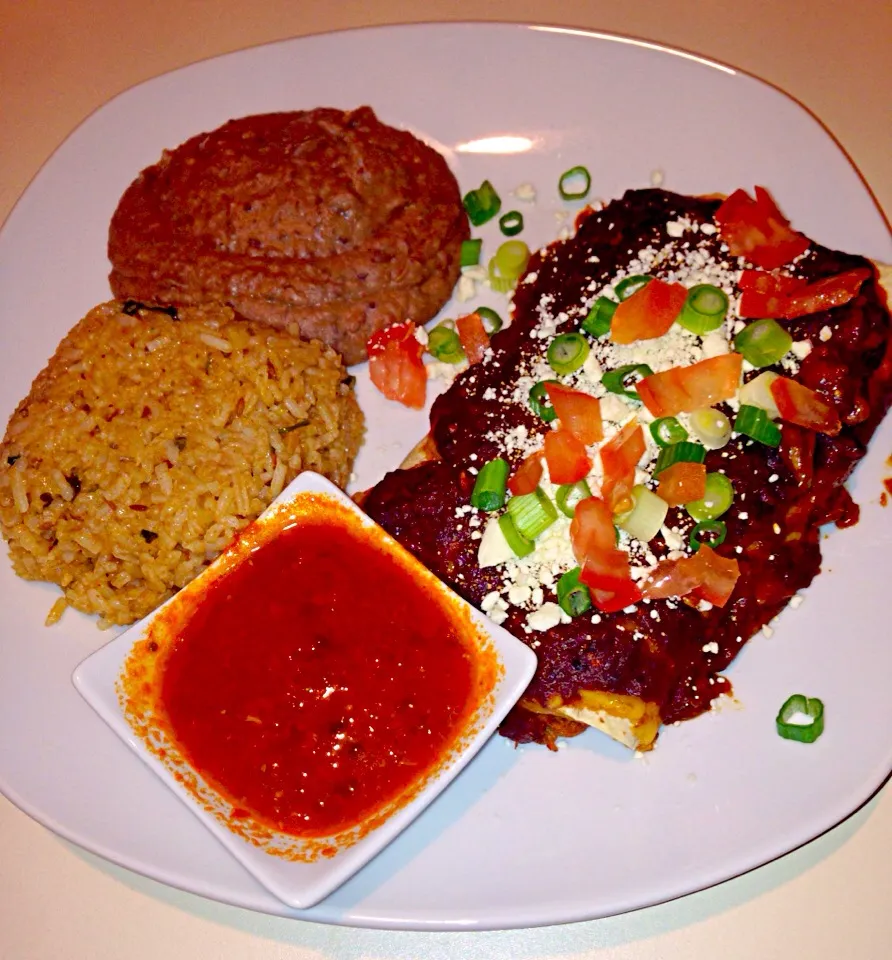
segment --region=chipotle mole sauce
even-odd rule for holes
[[[175,753],[229,800],[229,825],[245,821],[298,838],[328,838],[363,824],[359,835],[414,796],[445,758],[475,730],[474,714],[492,690],[498,669],[494,654],[463,608],[405,553],[333,500],[304,494],[299,509],[269,535],[262,522],[251,526],[235,545],[236,558],[222,574],[183,592],[152,624],[144,640],[137,644],[125,669],[129,716],[163,729],[172,746],[157,751],[169,761]]]

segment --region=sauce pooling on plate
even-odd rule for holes
[[[248,818],[272,830],[303,838],[332,837],[409,800],[472,729],[477,709],[492,688],[497,665],[482,643],[464,607],[414,570],[410,558],[344,508],[329,500],[324,511],[314,509],[320,498],[307,498],[311,503],[258,546],[250,543],[251,532],[236,545],[244,556],[178,607],[154,621],[142,649],[157,658],[155,713],[187,763],[231,802],[230,820]]]

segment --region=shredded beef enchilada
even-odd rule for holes
[[[513,296],[513,322],[494,336],[481,361],[469,367],[432,406],[429,432],[413,465],[388,473],[363,501],[365,510],[447,583],[535,649],[540,666],[524,697],[501,727],[505,737],[550,745],[593,724],[633,748],[651,749],[661,725],[695,717],[731,688],[722,673],[751,635],[770,622],[821,569],[820,525],[856,523],[859,511],[844,485],[892,399],[890,317],[876,269],[867,259],[822,248],[791,229],[766,193],[757,187],[755,201],[740,190],[725,200],[682,197],[658,189],[631,191],[602,209],[581,214],[575,236],[535,253]],[[479,496],[494,471],[509,477],[503,500]]]

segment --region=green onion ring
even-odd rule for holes
[[[716,520],[729,509],[734,499],[734,488],[730,480],[723,474],[715,472],[706,474],[706,490],[703,498],[686,504],[686,511],[697,523],[708,520]]]
[[[760,368],[773,365],[781,360],[791,348],[793,340],[790,334],[773,319],[767,318],[757,320],[749,324],[737,334],[734,340],[734,348],[754,367]]]
[[[510,469],[508,462],[502,458],[495,458],[484,465],[480,470],[477,476],[470,500],[471,505],[478,509],[490,512],[500,509],[505,503],[508,476]]]
[[[549,400],[545,387],[545,383],[560,383],[556,380],[550,380],[546,381],[539,381],[530,389],[529,398],[530,405],[534,413],[540,417],[544,422],[549,423],[556,419],[556,413]]]
[[[502,328],[503,324],[501,316],[494,310],[488,307],[483,306],[475,308],[475,311],[480,318],[488,335],[491,336]]]
[[[657,418],[650,425],[650,432],[655,442],[661,447],[670,446],[688,438],[688,432],[675,416]]]
[[[460,250],[460,266],[462,267],[478,265],[479,264],[482,239],[469,239],[462,242]]]
[[[554,505],[542,489],[537,487],[532,493],[511,497],[507,503],[507,510],[515,524],[519,533],[532,541],[552,525],[557,519],[557,511]]]
[[[501,199],[489,181],[485,179],[480,187],[467,193],[462,200],[470,221],[475,226],[480,226],[494,217],[498,212],[501,206]]]
[[[824,705],[820,699],[807,697],[801,694],[794,694],[785,701],[776,717],[776,726],[777,732],[782,738],[804,743],[814,743],[822,734],[824,730]],[[789,722],[798,712],[811,718],[811,722],[807,724]]]
[[[610,392],[636,400],[640,399],[634,384],[640,380],[653,375],[653,371],[648,364],[641,363],[636,364],[628,364],[607,372],[602,375],[601,381],[604,387]]]
[[[733,430],[738,433],[767,446],[778,447],[781,439],[781,428],[771,420],[767,412],[763,409],[754,405],[742,404],[734,421]]]
[[[512,210],[504,214],[499,220],[499,226],[502,233],[506,236],[515,236],[523,230],[524,224],[523,214],[516,210]]]
[[[547,349],[547,359],[549,364],[556,373],[566,375],[574,372],[582,367],[590,351],[589,341],[580,333],[572,332],[558,335],[552,340]]]
[[[625,278],[615,285],[614,291],[618,299],[622,301],[627,299],[653,279],[651,276],[643,275],[632,275]]]
[[[727,314],[729,303],[727,295],[717,286],[710,284],[699,284],[689,289],[686,300],[677,319],[680,325],[691,332],[701,335],[711,332],[721,326]]]
[[[427,350],[439,361],[452,364],[457,364],[465,360],[466,356],[457,333],[452,329],[440,323],[428,332]]]
[[[520,534],[512,518],[508,513],[503,513],[498,520],[499,526],[502,533],[511,550],[519,557],[523,557],[529,555],[536,547],[532,541]]]
[[[589,192],[591,185],[591,176],[588,170],[585,166],[579,165],[566,170],[560,177],[558,187],[561,198],[566,201],[570,201],[584,199]],[[583,182],[582,188],[577,190],[567,188],[575,180],[581,178]]]
[[[693,528],[690,535],[689,542],[693,552],[697,552],[703,543],[712,548],[720,545],[725,541],[727,533],[727,527],[723,520],[706,520],[697,523]]]
[[[703,463],[705,461],[706,451],[702,445],[688,440],[682,440],[662,448],[659,453],[653,469],[653,476],[657,477],[662,471],[676,463],[681,462]]]
[[[557,596],[559,605],[563,611],[572,617],[578,616],[590,609],[591,605],[591,597],[588,587],[579,580],[581,568],[577,567],[568,571],[561,576],[557,584]]]
[[[592,496],[592,492],[585,479],[573,483],[560,485],[555,492],[555,504],[562,513],[569,518],[573,518],[575,514],[576,504],[581,500]]]
[[[605,296],[599,296],[595,301],[586,317],[582,322],[581,329],[593,337],[597,338],[609,333],[612,320],[618,304],[614,301]]]

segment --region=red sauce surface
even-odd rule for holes
[[[327,837],[357,824],[398,798],[402,804],[460,739],[489,684],[474,643],[475,629],[466,612],[419,578],[402,555],[380,545],[380,533],[362,527],[343,510],[346,522],[310,516],[276,535],[204,590],[173,638],[147,650],[154,651],[169,643],[160,678],[159,701],[174,738],[189,763],[232,801],[232,817],[253,817],[271,828],[299,837]]]

